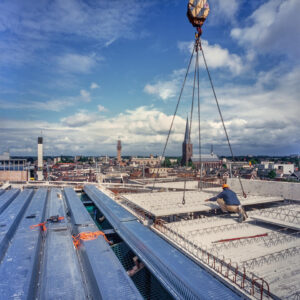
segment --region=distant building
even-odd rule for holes
[[[277,170],[278,170],[278,172],[284,175],[289,175],[293,173],[294,173],[295,170],[294,165],[295,164],[274,164],[274,169]]]
[[[212,152],[211,154],[201,154],[201,158],[199,154],[196,154],[191,157],[193,164],[198,168],[200,169],[202,165],[202,170],[205,170],[206,172],[213,169],[220,169],[222,166],[222,161],[217,155]]]
[[[134,166],[132,167],[139,166],[151,166],[149,167],[159,166],[163,161],[164,163],[165,158],[160,156],[158,157],[154,157],[151,153],[149,158],[144,157],[146,158],[132,157],[130,160],[130,166]]]
[[[117,162],[120,163],[121,161],[121,151],[122,149],[121,140],[118,140],[117,145]]]
[[[28,171],[26,165],[26,159],[11,159],[10,156],[9,152],[4,152],[4,153],[0,155],[0,181],[27,181],[29,176],[28,175]]]
[[[268,171],[275,170],[277,174],[278,173],[279,173],[283,175],[289,175],[295,172],[295,168],[294,164],[275,163],[270,161],[262,161],[260,165],[258,166],[259,170],[270,170]]]
[[[166,177],[168,176],[168,172],[172,170],[171,168],[160,167],[156,168],[149,167],[145,168],[145,172],[146,176],[155,177]]]
[[[190,137],[189,126],[188,117],[186,123],[186,128],[185,133],[184,140],[182,144],[182,162],[181,160],[182,165],[187,165],[190,160],[191,160],[193,153],[193,146],[190,142]]]
[[[59,163],[61,161],[61,157],[54,157],[53,161],[54,163],[55,164]]]

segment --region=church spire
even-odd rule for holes
[[[183,143],[188,144],[189,142],[189,125],[188,118],[187,116],[186,124],[185,135]]]

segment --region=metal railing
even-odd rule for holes
[[[213,254],[211,250],[207,250],[203,245],[187,239],[182,232],[173,230],[165,225],[164,221],[158,218],[155,222],[154,227],[176,243],[178,245],[198,259],[198,260],[211,268],[220,275],[241,289],[246,293],[258,299],[267,298],[271,296],[269,285],[264,279],[254,274],[247,271],[246,266],[241,267],[236,263],[232,262],[231,259],[226,259],[223,255],[223,258],[219,258],[217,254]]]

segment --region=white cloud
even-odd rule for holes
[[[227,22],[233,22],[235,21],[235,17],[239,8],[239,1],[237,0],[215,0],[210,2],[210,14],[208,20],[210,24],[222,23]]]
[[[16,102],[12,102],[1,100],[0,101],[0,106],[4,109],[25,110],[35,110],[52,111],[56,112],[61,111],[68,107],[70,107],[74,105],[74,99],[72,98],[69,98],[65,99],[57,99],[45,101],[28,101]]]
[[[247,50],[250,48],[255,49],[256,53],[267,52],[278,53],[288,55],[292,57],[299,57],[300,31],[300,0],[270,0],[263,4],[246,20],[248,24],[252,24],[243,28],[237,27],[231,31],[231,35],[239,44],[245,46]]]
[[[6,141],[5,146],[13,149],[17,153],[21,153],[21,149],[35,149],[36,137],[42,129],[45,134],[46,154],[51,155],[64,153],[75,154],[115,154],[116,140],[121,137],[124,154],[130,155],[141,154],[150,155],[148,153],[161,154],[171,122],[173,117],[153,107],[142,106],[111,117],[104,116],[99,113],[90,112],[85,110],[62,118],[60,123],[7,120],[0,121],[0,139]],[[233,148],[234,154],[285,154],[296,152],[300,143],[298,131],[300,125],[298,108],[299,104],[298,96],[300,92],[299,80],[300,68],[295,68],[284,75],[276,69],[268,72],[260,73],[254,85],[216,85],[216,89],[225,122]],[[215,144],[215,151],[220,154],[229,154],[223,130],[212,95],[204,95],[201,106],[201,122],[202,145],[208,150],[211,144]],[[185,117],[176,116],[166,155],[180,155],[185,127]],[[195,112],[193,124],[192,137],[195,153],[198,146],[197,117]]]
[[[97,83],[93,82],[92,82],[90,86],[90,89],[96,89],[100,87]]]
[[[80,95],[83,101],[85,102],[89,102],[91,101],[90,94],[89,92],[83,89],[81,90],[80,91]]]
[[[36,145],[36,138],[42,129],[45,137],[45,155],[67,153],[73,154],[80,153],[109,154],[115,153],[116,140],[121,137],[123,145],[123,152],[129,154],[161,154],[163,147],[171,121],[172,117],[150,107],[139,107],[133,110],[128,110],[123,113],[110,118],[102,117],[98,114],[83,110],[67,117],[61,119],[61,123],[52,123],[37,121],[32,121],[4,120],[0,121],[0,138],[8,142],[5,144],[19,153],[23,148],[36,148],[31,145]],[[185,120],[176,116],[174,131],[170,140],[170,150],[171,144],[180,143],[183,139],[185,124]],[[12,138],[7,138],[8,133]],[[15,146],[20,144],[20,148]]]
[[[77,73],[89,73],[97,64],[97,59],[94,54],[86,56],[87,55],[80,55],[72,53],[68,54],[66,54],[57,58],[58,67],[64,72]]]
[[[228,49],[224,48],[217,44],[211,45],[206,40],[202,40],[203,51],[204,51],[208,66],[213,69],[220,68],[226,68],[234,75],[238,75],[245,70],[245,66],[244,66],[242,58],[236,54],[231,54]],[[178,47],[181,51],[186,52],[192,52],[194,44],[193,42],[179,42]],[[201,68],[204,68],[204,64],[202,63],[200,57],[200,62],[199,64]]]
[[[61,119],[61,121],[64,125],[72,127],[78,127],[86,125],[96,120],[97,119],[97,115],[92,113],[86,112],[88,111],[82,110],[84,111],[80,111],[74,115],[67,117]]]
[[[108,110],[103,106],[101,105],[96,106],[98,107],[98,111],[100,112],[104,112]]]
[[[180,81],[184,78],[183,77],[184,70],[175,70],[171,75],[169,80],[164,81],[160,80],[159,79],[156,83],[150,84],[146,84],[143,91],[151,95],[154,95],[160,98],[165,101],[176,96],[180,85]]]
[[[146,93],[159,96],[162,100],[166,100],[170,98],[172,98],[176,96],[177,87],[176,86],[176,82],[174,81],[168,81],[164,82],[160,81],[155,84],[151,85],[152,84],[147,84],[144,89],[144,90]]]
[[[78,96],[71,96],[59,99],[44,100],[36,101],[26,100],[22,100],[18,102],[12,102],[0,99],[0,105],[2,109],[28,110],[32,110],[51,111],[57,112],[65,110],[66,108],[74,106],[83,101],[86,102],[90,102],[91,100],[90,93],[82,88]]]
[[[124,0],[108,1],[98,1],[91,4],[86,1],[79,0],[49,1],[41,1],[29,0],[25,1],[17,0],[4,0],[0,2],[0,31],[9,31],[17,35],[30,38],[35,37],[41,40],[54,38],[57,34],[65,36],[70,35],[73,39],[77,37],[82,37],[92,39],[107,45],[113,41],[121,37],[126,38],[130,38],[134,35],[135,24],[139,21],[141,17],[148,9],[151,4],[135,0],[123,1]]]

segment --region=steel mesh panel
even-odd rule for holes
[[[134,254],[127,245],[123,242],[122,242],[112,246],[111,248],[114,252],[118,258],[125,269],[127,271],[131,269],[134,265],[133,259],[134,255]]]
[[[132,280],[133,280],[137,288],[141,294],[144,298],[144,299],[159,300],[164,300],[173,299],[169,293],[165,290],[154,276],[145,268],[144,268],[132,276]]]

